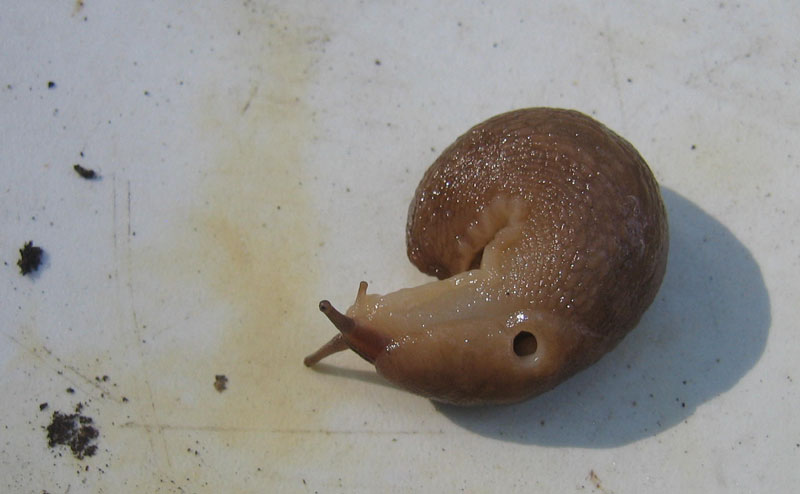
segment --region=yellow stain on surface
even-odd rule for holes
[[[136,280],[155,276],[174,289],[198,294],[192,309],[167,308],[187,314],[176,330],[139,329],[143,341],[133,375],[126,376],[127,389],[135,389],[136,402],[114,432],[115,442],[138,441],[151,450],[148,461],[173,478],[190,471],[193,483],[230,487],[215,468],[201,468],[218,461],[233,461],[251,476],[236,478],[244,486],[258,478],[278,475],[275,465],[303,464],[317,434],[326,434],[325,415],[319,406],[332,402],[317,393],[309,393],[305,383],[320,383],[320,375],[303,367],[302,358],[318,344],[302,338],[319,325],[328,327],[317,311],[317,301],[312,297],[319,274],[317,252],[323,238],[316,220],[317,207],[309,185],[315,180],[304,158],[310,135],[314,134],[313,111],[305,97],[314,73],[314,57],[324,39],[318,30],[295,25],[291,16],[278,13],[268,18],[252,18],[263,38],[240,58],[252,67],[252,80],[231,84],[224,74],[213,74],[198,96],[196,123],[199,146],[210,150],[206,161],[197,165],[199,186],[185,200],[185,209],[172,215],[178,226],[155,246],[133,251],[131,277],[139,299],[146,297]],[[142,460],[134,449],[116,451],[116,461],[121,464]],[[228,388],[221,392],[214,388],[215,375],[226,375]]]

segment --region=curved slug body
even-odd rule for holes
[[[319,306],[342,332],[305,361],[309,366],[333,352],[350,348],[375,365],[380,374],[408,390],[441,401],[464,404],[516,402],[542,393],[598,360],[632,330],[655,297],[664,275],[668,250],[667,218],[657,183],[643,159],[629,143],[598,122],[576,111],[534,107],[498,115],[470,129],[449,146],[425,173],[409,209],[407,229],[408,257],[419,269],[441,280],[385,295],[367,295],[363,281],[354,305],[343,316],[325,301]]]

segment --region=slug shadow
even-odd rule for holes
[[[520,443],[553,446],[614,447],[655,435],[685,420],[703,403],[732,388],[759,359],[764,350],[771,321],[769,298],[760,269],[747,248],[723,225],[674,191],[662,188],[670,224],[670,251],[666,275],[658,296],[637,327],[616,348],[597,363],[551,391],[533,400],[511,406],[466,408],[437,404],[437,408],[454,423],[483,436]]]

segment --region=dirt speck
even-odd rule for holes
[[[38,269],[42,261],[42,257],[44,252],[43,249],[33,244],[31,240],[24,244],[23,249],[19,249],[20,254],[20,258],[17,263],[20,269],[22,275],[26,275]]]
[[[94,170],[85,168],[79,164],[74,164],[73,168],[78,175],[86,180],[90,180],[99,178],[99,176]]]
[[[608,490],[603,486],[599,477],[595,471],[591,469],[587,478],[596,489],[602,493],[607,494],[611,494],[613,491]]]
[[[94,443],[100,433],[93,425],[93,419],[83,415],[78,412],[69,414],[58,411],[53,411],[51,422],[46,428],[47,432],[48,446],[54,448],[64,445],[70,449],[74,457],[81,460],[94,455],[97,451],[97,447]]]
[[[217,391],[221,393],[227,389],[227,384],[228,380],[227,376],[222,374],[215,375],[214,387]]]

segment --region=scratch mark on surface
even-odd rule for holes
[[[130,179],[125,181],[125,215],[124,222],[126,233],[124,244],[124,258],[125,276],[124,287],[127,297],[127,310],[130,324],[132,324],[132,333],[135,338],[140,362],[144,362],[146,357],[145,344],[137,312],[136,295],[133,280],[133,258],[131,241],[134,233],[132,227],[132,196]],[[149,404],[150,412],[155,420],[158,415],[153,391],[147,372],[143,372],[142,377],[147,396],[145,401]],[[114,185],[114,223],[115,227],[114,238],[115,252],[118,247],[117,232],[118,222],[117,213],[118,193]],[[160,443],[160,448],[163,452],[167,464],[171,469],[172,463],[167,442],[163,436],[159,435]],[[156,440],[150,430],[146,429],[149,445],[154,458],[156,457]],[[117,276],[117,283],[120,283],[119,276]]]
[[[34,347],[30,347],[13,336],[3,332],[2,335],[21,349],[38,360],[44,365],[52,370],[59,376],[65,379],[73,387],[79,387],[74,380],[69,379],[69,375],[85,383],[98,392],[95,396],[96,399],[105,399],[114,401],[118,403],[123,403],[122,395],[117,395],[109,389],[103,386],[102,383],[84,374],[78,369],[72,365],[65,363],[47,347],[42,345],[40,351]]]
[[[257,94],[259,89],[259,87],[258,86],[254,86],[251,90],[248,98],[245,104],[241,110],[241,114],[244,115],[250,107],[251,103]]]
[[[715,60],[710,68],[703,58],[703,74],[707,82],[713,87],[719,87],[722,83],[720,79],[716,76],[726,71],[732,66],[733,66],[744,60],[750,59],[754,54],[750,51],[739,54],[723,60]],[[692,77],[687,79],[686,83],[689,84],[695,85]],[[756,47],[756,55],[759,55],[761,51],[760,47]]]
[[[127,235],[128,237],[127,242],[128,252],[130,252],[130,248],[131,226],[131,185],[130,180],[126,181],[127,197],[127,216],[126,220],[127,226]]]
[[[610,31],[610,26],[608,21],[606,18],[605,27],[605,32],[600,34],[605,38],[610,67],[612,72],[612,82],[616,93],[618,110],[620,115],[620,120],[623,125],[623,131],[625,130],[624,125],[626,121],[622,91],[620,84],[620,79],[617,64],[617,59],[613,42]]]
[[[116,186],[117,182],[116,175],[114,172],[112,175],[112,234],[114,257],[115,275],[115,279],[118,279],[118,253],[117,230],[117,188]]]
[[[121,428],[156,430],[160,432],[171,431],[177,431],[227,433],[251,433],[256,432],[268,434],[305,435],[405,435],[409,436],[420,435],[437,435],[444,434],[443,429],[431,430],[421,430],[403,429],[399,430],[353,429],[298,428],[276,429],[253,427],[221,426],[213,425],[190,425],[180,424],[127,422],[120,425]]]

